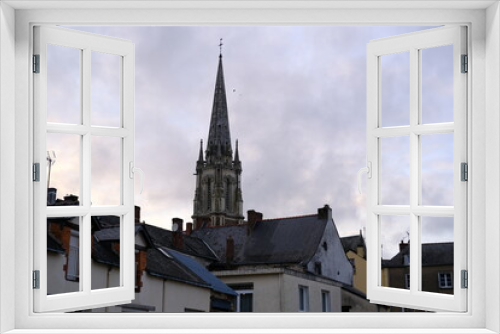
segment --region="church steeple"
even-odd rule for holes
[[[233,160],[225,85],[222,61],[222,53],[219,58],[216,80],[207,145],[205,153],[205,159],[203,159],[203,143],[201,143],[198,159],[196,165],[196,187],[194,200],[193,221],[195,229],[205,226],[219,226],[239,224],[243,223],[243,203],[241,187],[241,177],[242,167],[239,158],[238,146],[236,142],[236,152]],[[222,42],[218,45],[222,47]]]
[[[229,162],[228,157],[232,157],[232,151],[227,104],[226,94],[224,78],[222,62],[222,55],[220,55],[215,87],[214,97],[207,145],[206,158],[207,162],[214,163],[217,161],[224,162]]]

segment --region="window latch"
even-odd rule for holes
[[[357,181],[358,191],[360,195],[362,193],[361,188],[361,175],[366,172],[368,179],[371,179],[372,175],[372,170],[371,165],[372,165],[370,161],[367,162],[367,167],[361,168],[358,172],[357,177]]]
[[[145,175],[141,168],[134,167],[134,162],[130,161],[132,162],[129,162],[129,177],[132,179],[134,179],[134,175],[135,173],[139,173],[141,178],[140,179],[140,194],[142,194],[144,186],[144,181]]]

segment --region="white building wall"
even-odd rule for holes
[[[188,309],[205,312],[210,312],[210,289],[208,288],[198,287],[174,281],[165,281],[163,286],[164,296],[163,306],[164,312],[184,312]]]

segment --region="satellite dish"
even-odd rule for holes
[[[172,230],[175,232],[177,231],[179,227],[178,224],[173,224]]]

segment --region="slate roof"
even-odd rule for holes
[[[303,264],[307,263],[315,253],[323,235],[328,220],[319,218],[316,214],[307,216],[273,219],[257,222],[252,230],[249,224],[218,227],[212,227],[204,228],[193,231],[192,235],[203,239],[218,255],[222,262],[226,262],[226,252],[227,238],[232,237],[234,241],[234,257],[233,264],[282,264],[286,263]]]
[[[422,244],[422,266],[436,266],[453,265],[454,261],[454,246],[453,242],[448,242],[446,243],[434,243]],[[406,246],[397,254],[389,260],[382,260],[382,266],[390,268],[391,267],[404,267],[404,259],[405,255],[409,255],[410,251],[410,247]]]
[[[163,252],[159,249],[153,248],[147,249],[147,265],[146,270],[149,274],[167,279],[189,283],[195,285],[209,288],[210,284],[206,282],[180,263],[173,257],[167,253]]]
[[[183,235],[183,245],[182,249],[177,249],[183,253],[212,260],[217,260],[217,257],[204,241],[198,238],[191,236]],[[173,232],[162,228],[146,224],[142,225],[154,244],[158,246],[165,247],[171,249],[176,249],[173,244]]]
[[[210,284],[211,288],[215,291],[236,296],[237,294],[236,292],[225,284],[199,263],[192,258],[179,252],[172,250],[167,250],[167,252],[191,271],[207,283]]]
[[[341,238],[341,241],[344,249],[344,253],[350,250],[355,252],[357,251],[357,247],[366,247],[365,244],[363,237],[360,235],[353,235],[355,236],[350,236]]]

